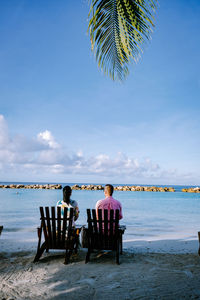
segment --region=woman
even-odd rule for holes
[[[69,186],[65,186],[63,189],[63,200],[59,200],[56,205],[61,207],[61,215],[63,218],[64,214],[64,208],[73,208],[74,210],[73,226],[74,224],[75,226],[75,221],[78,219],[79,215],[79,210],[77,202],[74,200],[70,199],[70,197],[72,193],[71,187]]]

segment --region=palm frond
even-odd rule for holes
[[[90,4],[89,21],[88,30],[90,33],[91,44],[99,67],[114,80],[117,79],[122,80],[128,75],[128,65],[131,59],[137,61],[142,51],[142,43],[150,38],[154,25],[153,21],[154,19],[154,15],[157,5],[157,0],[91,0]]]

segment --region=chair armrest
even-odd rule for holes
[[[125,232],[126,228],[126,226],[124,225],[119,225],[119,231],[123,234]]]
[[[3,230],[3,226],[0,226],[0,236],[2,231]]]
[[[42,231],[41,227],[37,227],[38,238],[39,237],[41,236],[41,229]]]
[[[81,230],[84,226],[82,225],[76,225],[73,229],[76,233],[76,235],[79,235]]]
[[[76,224],[75,226],[76,228],[81,229],[82,227],[86,227],[88,225],[84,224],[83,225],[81,224]]]

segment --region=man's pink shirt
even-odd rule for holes
[[[122,213],[122,207],[120,202],[112,197],[113,196],[110,196],[102,200],[99,200],[96,204],[96,210],[98,209],[102,209],[102,210],[106,209],[111,210],[109,209],[117,210],[118,208],[119,212],[119,219],[122,219],[123,218]]]

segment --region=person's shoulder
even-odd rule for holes
[[[76,200],[74,200],[70,199],[70,204],[74,207],[78,206],[78,204]]]
[[[122,206],[120,201],[114,198],[112,199],[120,206]]]
[[[106,199],[101,199],[96,202],[99,203],[105,200]]]
[[[63,200],[59,200],[57,203],[57,206],[61,206],[63,204],[62,201]]]
[[[96,208],[100,206],[105,200],[106,199],[101,199],[97,201],[96,204]]]

